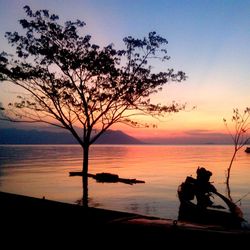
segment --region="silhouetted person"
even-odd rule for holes
[[[196,170],[197,177],[195,181],[194,189],[194,193],[197,199],[197,205],[202,208],[205,208],[209,206],[212,206],[213,202],[210,199],[210,192],[216,192],[216,188],[209,182],[211,175],[212,177],[212,172],[211,172],[207,170],[203,167],[198,167],[197,172]]]
[[[187,176],[185,181],[179,186],[178,191],[178,195],[181,203],[180,203],[178,219],[183,220],[191,221],[208,224],[217,224],[224,225],[230,227],[242,228],[246,229],[250,229],[250,224],[243,218],[243,214],[240,208],[236,204],[226,197],[218,192],[215,187],[209,182],[212,172],[207,170],[203,167],[198,167],[196,172],[197,176],[196,178],[190,177],[192,176]],[[221,209],[225,209],[225,207],[220,205],[214,205],[210,198],[212,194],[216,195],[225,202],[231,213],[217,210],[212,210],[206,208],[210,207]],[[194,197],[197,201],[197,204],[193,203]]]
[[[197,202],[197,206],[201,208],[205,208],[212,205],[213,203],[210,199],[210,192],[216,192],[216,188],[209,182],[211,175],[212,177],[212,172],[211,172],[207,170],[203,167],[198,167],[197,172],[196,170],[197,177],[196,179],[190,176],[187,177],[185,181],[181,184],[179,188],[178,193],[180,200],[189,201],[193,200],[196,196]]]

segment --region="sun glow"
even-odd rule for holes
[[[148,1],[143,6],[135,1],[114,1],[108,5],[103,1],[72,2],[64,1],[59,5],[55,2],[45,0],[43,1],[32,1],[30,5],[32,9],[48,9],[53,13],[58,14],[62,23],[67,20],[79,19],[85,21],[84,34],[91,34],[93,42],[105,46],[112,43],[115,49],[123,49],[123,38],[130,35],[137,38],[142,38],[155,29],[160,35],[168,40],[168,53],[172,58],[165,63],[155,60],[153,64],[155,71],[163,71],[169,68],[186,72],[189,78],[182,83],[170,83],[164,87],[162,91],[155,95],[151,96],[153,102],[169,105],[174,101],[187,104],[186,110],[176,114],[172,114],[157,119],[150,116],[134,116],[135,121],[148,124],[150,128],[132,128],[120,123],[113,125],[111,129],[120,130],[139,138],[165,138],[176,137],[181,138],[212,135],[227,134],[222,118],[231,119],[232,109],[237,108],[242,110],[249,105],[250,92],[249,87],[249,67],[250,63],[249,50],[249,3],[245,1],[229,4],[221,2],[205,5],[199,3],[193,4],[173,2],[172,3],[157,1],[152,4]],[[1,51],[14,52],[4,37],[5,31],[21,31],[17,20],[24,17],[21,1],[12,0],[8,5],[3,0],[0,4],[0,20],[2,24],[0,28],[1,40]],[[0,85],[0,101],[4,106],[13,101],[13,97],[19,94],[20,90],[2,81]]]

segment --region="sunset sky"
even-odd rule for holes
[[[170,115],[160,121],[147,117],[146,121],[158,124],[158,129],[134,129],[116,126],[112,129],[121,129],[125,132],[138,138],[150,137],[162,142],[166,138],[186,137],[190,139],[205,138],[209,141],[219,138],[221,133],[226,133],[222,119],[231,117],[233,108],[237,107],[241,110],[250,105],[250,0],[197,0],[188,1],[174,0],[170,1],[164,0],[74,0],[68,1],[64,0],[34,0],[30,1],[18,0],[0,0],[0,50],[11,51],[4,36],[6,31],[15,31],[19,29],[18,20],[25,17],[22,7],[28,4],[33,10],[40,9],[48,9],[52,13],[58,14],[61,21],[80,19],[86,22],[86,33],[91,35],[94,42],[103,46],[113,43],[117,49],[123,48],[122,39],[129,35],[140,38],[144,37],[151,31],[155,31],[169,41],[168,52],[172,59],[164,64],[155,64],[156,68],[162,71],[172,66],[175,70],[183,70],[189,78],[184,82],[179,84],[173,83],[165,87],[162,92],[152,98],[158,103],[167,104],[173,100],[183,103],[187,103],[187,110],[178,114]],[[10,95],[14,90],[0,82],[0,102],[7,103]],[[191,110],[193,106],[197,106],[195,110]]]

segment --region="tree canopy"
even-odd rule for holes
[[[16,100],[5,107],[5,116],[1,118],[15,121],[42,122],[61,127],[70,131],[83,148],[88,148],[104,132],[112,125],[119,122],[133,126],[140,126],[141,124],[132,119],[137,114],[155,116],[178,112],[186,106],[174,102],[169,105],[154,104],[150,99],[151,95],[161,90],[163,85],[172,81],[180,82],[186,79],[185,73],[181,71],[176,72],[172,69],[167,69],[163,72],[155,72],[151,64],[152,60],[159,60],[163,62],[170,59],[166,50],[167,40],[154,32],[150,32],[147,37],[140,39],[129,36],[124,39],[124,49],[118,50],[111,44],[102,48],[91,42],[91,35],[82,35],[81,30],[86,25],[82,20],[67,21],[64,25],[60,24],[58,15],[50,14],[48,10],[32,11],[29,6],[25,6],[26,18],[19,21],[25,33],[21,34],[17,32],[6,32],[7,41],[15,48],[15,57],[3,51],[0,55],[0,80],[10,82],[23,89],[24,93],[19,95]]]

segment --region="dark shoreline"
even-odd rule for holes
[[[1,228],[4,228],[4,239],[9,236],[16,238],[21,238],[26,244],[33,240],[58,244],[64,242],[68,244],[91,242],[100,247],[107,249],[120,249],[117,246],[112,248],[113,241],[122,243],[121,248],[125,246],[130,247],[130,245],[135,246],[145,247],[149,245],[158,246],[173,244],[179,246],[185,245],[188,241],[193,244],[188,247],[194,247],[194,244],[202,248],[201,244],[205,243],[205,247],[209,246],[214,247],[214,243],[219,243],[230,246],[232,244],[248,244],[250,236],[250,231],[236,230],[227,229],[216,226],[212,226],[189,224],[182,222],[122,212],[96,208],[85,208],[78,205],[70,204],[25,196],[21,195],[0,192],[1,216],[2,214]]]

